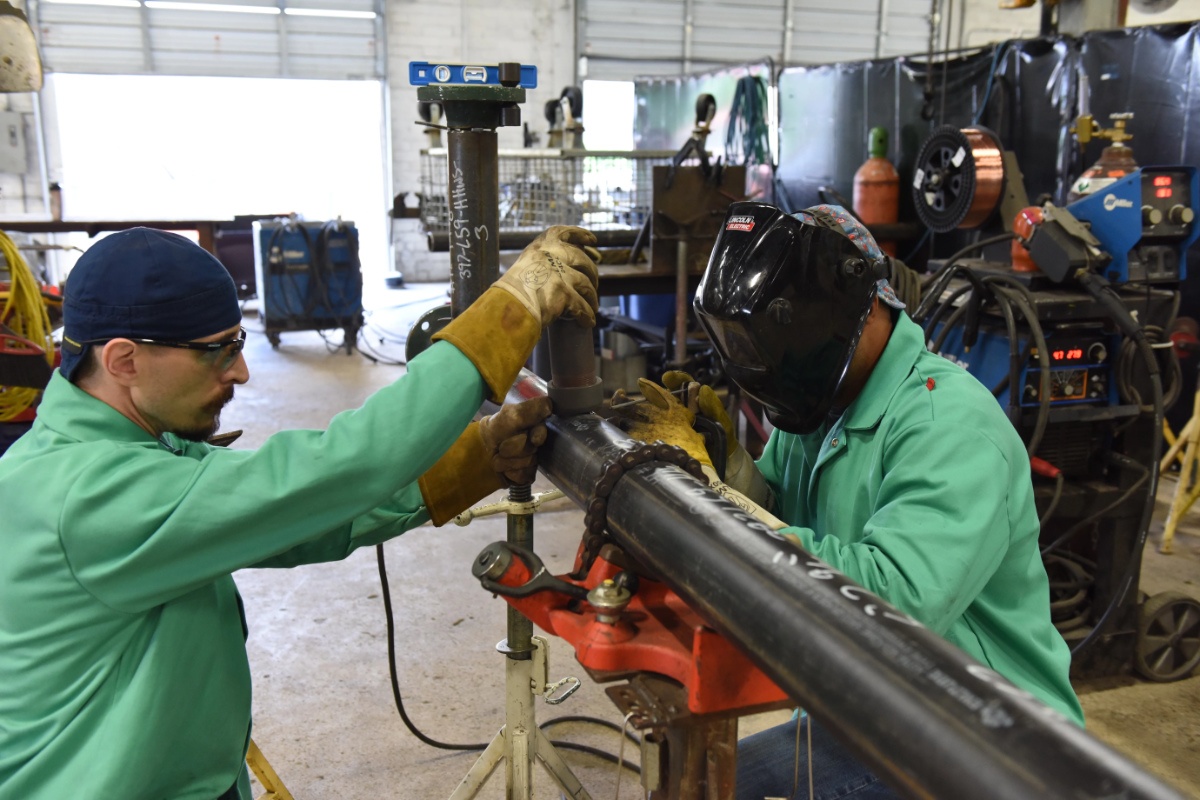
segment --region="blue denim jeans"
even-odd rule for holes
[[[745,738],[739,742],[737,758],[737,800],[761,800],[765,797],[794,798],[798,800],[808,800],[808,754],[806,728],[812,719],[804,716]],[[812,727],[813,800],[838,800],[842,798],[857,800],[893,800],[899,797],[835,740],[833,735],[815,723]],[[797,762],[797,724],[801,725],[799,736],[799,782],[795,781]]]

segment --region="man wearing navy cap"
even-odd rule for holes
[[[445,328],[397,381],[331,421],[326,431],[280,431],[254,451],[216,448],[204,442],[217,430],[220,412],[250,375],[241,351],[245,338],[235,286],[222,264],[194,243],[176,235],[142,227],[114,234],[93,245],[72,270],[65,289],[62,367],[47,386],[34,427],[0,458],[0,752],[0,797],[24,800],[250,799],[244,759],[250,731],[250,684],[240,600],[230,573],[245,567],[286,566],[341,559],[357,548],[379,543],[430,520],[438,526],[495,489],[532,480],[550,406],[546,398],[514,405],[476,423],[470,421],[486,396],[500,403],[545,326],[566,311],[588,326],[595,321],[597,271],[589,250],[595,238],[582,229],[557,226],[540,236],[493,286]]]
[[[1078,725],[1083,713],[1068,678],[1070,653],[1051,621],[1048,579],[1038,551],[1039,528],[1025,446],[990,391],[960,367],[926,350],[923,330],[910,319],[886,280],[886,261],[870,233],[839,206],[817,206],[790,216],[767,204],[733,203],[696,296],[695,308],[733,382],[762,404],[775,429],[757,463],[738,445],[731,422],[711,389],[690,390],[691,411],[722,421],[728,436],[726,478],[736,502],[754,511],[795,544],[906,613]],[[816,797],[867,800],[898,797],[819,724],[801,716],[743,740],[738,746],[737,797],[742,800],[770,797],[807,798],[810,766]],[[669,415],[691,421],[668,392],[649,389],[654,401],[634,407],[631,429],[662,428]],[[703,454],[703,439],[685,427],[673,441]],[[691,380],[680,372],[663,377],[671,389]],[[811,730],[811,761],[806,743],[805,727]]]

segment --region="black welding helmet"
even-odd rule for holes
[[[844,379],[876,294],[895,307],[904,307],[886,284],[887,261],[868,232],[841,207],[821,205],[790,216],[771,205],[749,202],[732,203],[717,238],[693,305],[720,355],[729,376],[742,390],[763,404],[773,425],[791,433],[811,433],[822,424]]]

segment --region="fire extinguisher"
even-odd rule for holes
[[[883,127],[873,127],[869,135],[869,158],[855,173],[853,185],[853,204],[856,214],[864,225],[897,223],[899,214],[899,176],[895,168],[886,158],[888,147],[888,130]],[[882,250],[893,257],[896,253],[896,243],[892,241],[878,241]]]

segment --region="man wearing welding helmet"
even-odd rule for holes
[[[119,232],[93,245],[71,271],[64,296],[64,361],[45,391],[36,423],[0,460],[0,797],[16,800],[195,798],[199,800],[251,800],[244,760],[250,733],[250,675],[244,642],[245,622],[231,572],[246,567],[284,567],[339,559],[429,521],[439,525],[501,485],[531,482],[550,404],[545,398],[509,406],[477,423],[470,423],[485,396],[501,402],[546,325],[566,311],[587,326],[595,320],[597,271],[588,250],[595,237],[580,228],[554,227],[534,241],[499,281],[449,324],[395,382],[331,421],[326,430],[282,431],[254,451],[211,447],[220,411],[250,375],[241,349],[246,338],[234,283],[219,261],[187,239],[145,227]]]
[[[775,429],[756,465],[732,439],[726,481],[783,521],[782,535],[911,616],[1080,725],[1082,711],[1068,679],[1070,652],[1050,621],[1048,580],[1037,549],[1039,530],[1025,445],[988,390],[962,369],[927,350],[922,329],[912,321],[885,280],[887,262],[869,233],[839,206],[818,206],[790,216],[769,205],[739,202],[731,207],[695,300],[695,309],[735,383],[763,405]],[[738,798],[792,797],[797,766],[805,774],[806,747],[798,752],[797,726],[808,722],[802,718],[744,739],[738,747]],[[815,797],[889,798],[894,794],[821,728],[812,724]],[[725,413],[709,390],[702,390],[697,410],[722,418]]]

